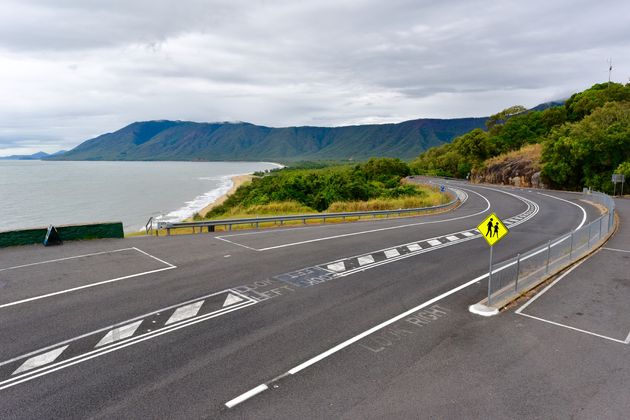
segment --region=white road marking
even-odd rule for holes
[[[243,299],[242,298],[231,293],[229,293],[224,303],[223,302],[223,307],[225,307],[243,301]]]
[[[107,251],[96,253],[64,258],[19,266],[11,267],[3,270],[21,268],[36,265],[67,260],[104,254],[114,252],[119,252],[129,250],[134,250],[152,258],[168,266],[167,267],[115,278],[85,285],[45,294],[23,299],[16,301],[3,304],[0,304],[0,309],[50,297],[73,292],[76,291],[101,285],[155,273],[169,270],[177,268],[177,266],[162,260],[135,247],[111,251]]]
[[[576,230],[580,228],[586,223],[587,215],[586,210],[581,206],[571,201],[551,195],[539,192],[537,194],[552,198],[561,201],[565,202],[577,207],[581,210],[583,214],[583,218],[582,221],[578,227],[573,230]]]
[[[204,302],[205,301],[200,301],[181,307],[177,308],[173,314],[164,325],[167,325],[186,319],[194,317],[197,314]]]
[[[604,247],[601,249],[605,250],[619,252],[626,253],[630,253],[630,250],[625,250],[613,248]]]
[[[142,322],[140,319],[139,321],[119,327],[113,329],[106,334],[99,342],[96,346],[97,347],[109,344],[119,340],[127,338],[133,335]]]
[[[374,259],[371,254],[366,256],[358,257],[358,259],[357,259],[360,266],[362,266],[368,264],[374,263],[375,260]]]
[[[34,263],[26,264],[5,268],[0,269],[0,271],[12,270],[13,269],[28,267],[38,265],[49,263],[62,261],[80,258],[93,256],[111,253],[126,251],[135,249],[137,248],[125,248],[121,249],[113,250],[80,255],[50,260],[43,261]]]
[[[470,237],[475,235],[475,233],[469,231],[465,231],[461,233],[463,235],[467,237]]]
[[[460,239],[456,236],[452,235],[448,236],[445,238],[450,241],[456,241]]]
[[[335,272],[340,272],[345,270],[346,269],[345,265],[343,261],[335,263],[329,264],[326,266],[331,270]]]
[[[417,251],[422,249],[420,245],[416,243],[408,245],[407,246],[408,250],[414,252],[412,251]]]
[[[268,389],[268,385],[262,384],[233,399],[224,404],[229,408],[231,408],[244,401]]]
[[[3,308],[21,304],[50,297],[54,296],[68,293],[84,289],[128,279],[155,273],[169,270],[177,268],[176,266],[171,266],[160,269],[158,269],[117,278],[94,283],[89,284],[59,291],[41,295],[12,302],[3,304],[0,305],[0,309]]]
[[[17,369],[13,373],[13,375],[45,365],[50,363],[54,361],[68,346],[64,346],[45,353],[32,357],[28,359]]]
[[[399,251],[396,249],[391,249],[384,251],[386,258],[390,258],[395,257],[400,255]]]
[[[237,305],[221,310],[202,315],[185,322],[167,327],[121,342],[120,344],[94,350],[53,364],[49,366],[43,366],[24,375],[0,382],[0,391],[11,387],[57,371],[127,347],[195,324],[224,315],[231,312],[256,304],[256,300],[247,297],[235,291],[228,289],[227,291],[241,296],[246,302],[241,305]],[[97,332],[92,332],[58,344],[70,343],[78,339],[88,336]],[[29,355],[25,355],[0,363],[0,366],[7,364],[28,356]],[[208,297],[225,293],[225,290],[206,296]],[[141,316],[144,318],[158,312],[154,312]],[[157,311],[164,311],[174,306]],[[106,330],[105,328],[98,331]],[[30,353],[37,353],[37,351]]]
[[[433,240],[426,241],[430,244],[428,245],[435,246],[440,245],[443,243],[441,242],[440,241],[436,239],[431,239]]]

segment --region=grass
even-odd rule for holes
[[[337,202],[333,203],[326,212],[319,213],[314,210],[295,201],[287,201],[251,206],[245,208],[240,206],[234,208],[227,214],[210,220],[218,220],[287,215],[304,214],[318,214],[323,216],[327,213],[365,211],[393,210],[397,209],[429,207],[447,203],[452,199],[447,195],[439,192],[436,186],[417,186],[421,194],[414,196],[407,196],[389,199],[376,199],[365,201]],[[282,226],[309,225],[322,224],[323,219],[311,219],[304,222],[300,220],[280,222],[271,222],[259,223],[258,228],[274,228]],[[207,228],[182,228],[172,230],[171,235],[189,234],[207,232]],[[327,224],[351,222],[361,220],[359,216],[350,217],[326,218],[325,223]],[[232,230],[240,230],[256,228],[254,224],[233,225]],[[407,217],[411,215],[407,214],[402,216],[387,215],[367,216],[371,219],[381,219],[395,217]],[[227,226],[215,226],[215,232],[229,231]],[[446,210],[441,209],[430,211],[425,211],[418,213],[423,215],[441,212]],[[166,235],[166,231],[159,231],[160,236]]]

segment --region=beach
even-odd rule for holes
[[[229,191],[225,194],[219,197],[213,202],[208,205],[199,211],[198,213],[203,217],[213,208],[221,204],[243,184],[250,181],[254,178],[255,175],[247,174],[245,175],[240,175],[232,176],[231,180],[233,184]]]

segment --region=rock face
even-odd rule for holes
[[[530,145],[518,151],[508,153],[486,161],[486,168],[473,172],[472,177],[473,182],[509,185],[517,187],[536,188],[546,188],[545,184],[541,181],[540,166],[540,154],[541,150],[540,145]]]

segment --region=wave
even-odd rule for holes
[[[234,184],[232,180],[233,175],[224,175],[226,176],[206,177],[199,177],[198,179],[202,180],[219,181],[219,185],[215,188],[203,194],[196,197],[192,201],[187,201],[183,207],[170,212],[167,214],[155,217],[155,221],[172,222],[177,222],[182,221],[191,217],[196,213],[214,202],[220,197],[228,193]]]

